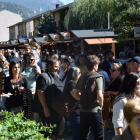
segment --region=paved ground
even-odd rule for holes
[[[106,133],[105,136],[105,140],[112,140],[113,136],[115,135],[113,126],[110,120],[109,123],[109,124],[111,131],[110,133]],[[59,137],[58,140],[72,140],[72,136],[68,136],[70,137],[64,138]],[[91,133],[89,139],[87,140],[95,140],[93,134],[94,133]]]

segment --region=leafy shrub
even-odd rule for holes
[[[42,131],[48,131],[50,133],[52,132],[52,128],[56,126],[45,127],[43,126],[41,127],[39,127],[40,124],[38,123],[37,125],[35,121],[32,121],[28,119],[27,120],[23,117],[24,115],[24,113],[22,112],[15,115],[14,113],[6,111],[1,111],[0,113],[5,116],[3,120],[1,121],[0,122],[0,134],[1,140],[7,140],[11,139],[16,140],[46,140],[46,138],[44,138],[44,135],[39,132]],[[47,138],[47,140],[49,140],[49,138]]]

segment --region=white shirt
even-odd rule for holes
[[[113,115],[112,122],[114,126],[115,132],[115,135],[117,135],[116,129],[115,128],[122,127],[122,131],[124,131],[127,127],[128,125],[124,117],[123,108],[124,104],[128,103],[127,102],[127,98],[126,97],[122,99],[118,101],[118,102],[113,105]],[[124,96],[125,96],[125,94],[121,95]]]

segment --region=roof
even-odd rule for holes
[[[106,44],[119,43],[116,41],[112,39],[114,38],[100,38],[96,39],[85,39],[85,40],[89,45],[98,44]]]
[[[76,37],[81,38],[95,38],[93,37],[97,38],[100,37],[98,38],[109,37],[114,37],[119,35],[116,34],[112,31],[108,29],[93,29],[91,30],[71,30],[71,31]]]
[[[9,28],[13,26],[15,26],[22,23],[27,22],[34,19],[41,17],[42,15],[47,13],[48,12],[44,12],[40,14],[30,18],[22,21],[23,22],[19,22],[15,24],[8,27]],[[50,10],[50,13],[52,13],[63,10],[64,9],[69,8],[69,6],[73,3],[71,3],[66,5],[56,8],[58,9]]]

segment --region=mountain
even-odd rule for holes
[[[60,6],[65,4],[59,0],[1,0],[5,2],[10,2],[18,4],[26,7],[32,10],[39,11],[41,10],[39,9],[43,9],[40,11],[44,12],[49,9],[52,10],[56,8],[56,4],[59,4]]]
[[[35,16],[35,14],[33,10],[31,10],[28,8],[14,3],[8,2],[1,2],[0,0],[0,11],[5,10],[7,10],[17,14],[21,14],[24,20],[31,17]],[[38,11],[36,14],[39,13]]]

